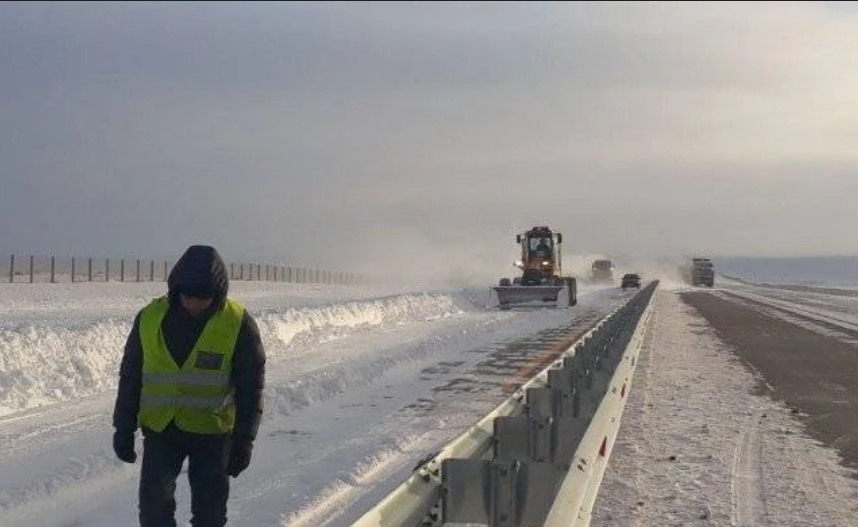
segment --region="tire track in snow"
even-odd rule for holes
[[[827,500],[832,500],[832,505],[829,512],[837,517],[838,521],[835,525],[842,526],[853,526],[858,525],[858,519],[856,515],[858,511],[858,505],[843,498],[843,494],[833,487],[830,480],[831,472],[810,459],[807,454],[807,441],[798,435],[788,433],[781,436],[785,438],[782,445],[787,452],[789,458],[795,466],[795,470],[803,474],[809,490],[812,489],[825,496]]]
[[[763,479],[761,462],[762,452],[761,429],[762,411],[756,410],[744,422],[734,454],[731,478],[732,507],[731,518],[731,525],[739,527],[761,525],[766,514],[762,483]]]

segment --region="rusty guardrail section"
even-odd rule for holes
[[[540,526],[553,527],[578,527],[589,525],[592,509],[616,436],[636,365],[657,282],[648,285],[568,348],[556,361],[525,384],[509,398],[417,469],[414,474],[353,524],[358,527],[435,527],[447,524],[480,524],[495,527]]]

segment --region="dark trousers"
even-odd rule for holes
[[[176,509],[175,492],[177,479],[186,457],[188,458],[188,476],[191,492],[191,524],[195,527],[224,527],[227,521],[227,503],[229,492],[229,479],[226,473],[231,442],[228,435],[197,434],[181,431],[171,423],[162,433],[143,428],[144,446],[139,493],[139,518],[141,527],[176,527],[175,513]]]

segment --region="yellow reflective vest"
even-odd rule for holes
[[[221,434],[231,432],[235,422],[234,390],[230,380],[234,351],[244,312],[244,306],[232,300],[226,300],[224,307],[211,316],[183,366],[177,365],[166,344],[161,326],[169,307],[168,297],[162,297],[153,301],[141,311],[139,326],[143,355],[142,386],[138,424],[161,433],[173,419],[178,428],[184,431],[205,434]]]

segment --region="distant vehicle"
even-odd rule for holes
[[[640,283],[641,279],[639,275],[635,273],[628,273],[623,275],[621,284],[621,288],[624,290],[628,288],[634,288],[639,289],[641,284]]]
[[[591,277],[594,282],[613,282],[614,278],[613,274],[614,270],[614,266],[611,260],[605,259],[600,259],[593,262],[591,268]]]
[[[693,258],[688,273],[688,280],[692,286],[703,286],[714,287],[714,266],[710,259],[706,258]]]

